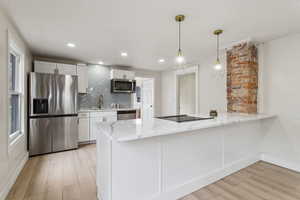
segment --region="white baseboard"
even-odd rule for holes
[[[16,181],[21,171],[24,167],[24,166],[28,160],[29,156],[28,152],[27,152],[18,166],[11,172],[10,173],[7,180],[5,181],[6,183],[4,187],[0,193],[0,200],[5,200],[5,199],[9,193],[12,187]]]
[[[292,170],[298,172],[300,172],[300,163],[295,163],[297,162],[290,161],[276,157],[266,154],[261,154],[261,159],[262,161],[270,163],[278,166]]]
[[[260,156],[259,154],[248,157],[247,159],[240,160],[229,165],[227,165],[223,168],[215,171],[207,175],[202,177],[198,177],[187,182],[181,185],[160,194],[150,199],[153,200],[174,200],[182,197],[189,194],[194,191],[199,190],[199,189],[215,182],[229,175],[249,166],[260,160]]]

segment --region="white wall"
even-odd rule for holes
[[[8,42],[7,40],[8,36],[7,32],[9,31],[10,35],[17,45],[25,54],[25,72],[29,71],[31,67],[32,59],[31,55],[26,45],[13,26],[2,12],[0,9],[0,95],[0,160],[0,200],[4,199],[5,196],[8,191],[11,184],[17,173],[16,174],[17,169],[20,169],[22,161],[27,158],[27,148],[26,144],[27,140],[26,132],[17,142],[9,146],[8,137],[8,83],[7,69],[8,63]],[[26,74],[24,80],[25,90],[25,94],[27,94],[27,76]],[[25,106],[25,116],[27,116],[27,106]],[[25,95],[25,105],[27,105],[27,98]],[[25,122],[25,131],[27,131],[26,120]]]
[[[153,84],[155,85],[154,88],[154,115],[156,116],[160,116],[161,114],[161,73],[156,71],[144,70],[134,69],[135,73],[136,73],[135,75],[136,77],[149,78],[154,78],[155,83]]]
[[[214,68],[214,64],[215,56],[212,57],[200,63],[199,74],[199,113],[209,113],[210,110],[215,109],[220,113],[227,111],[227,107],[226,76],[226,57],[224,53],[223,53],[220,59],[221,63],[222,63],[223,69],[217,72]]]
[[[263,150],[265,154],[280,160],[284,160],[288,162],[297,163],[300,165],[300,34],[297,34],[271,41],[263,45],[262,47],[264,58],[260,67],[263,71],[262,79],[263,87],[263,108],[265,112],[278,114],[278,118],[270,123],[268,127],[266,127],[266,136],[264,141]]]
[[[215,56],[207,59],[199,64],[199,93],[198,109],[200,113],[209,113],[209,110],[216,109],[220,112],[226,112],[227,105],[226,92],[226,72],[225,68],[226,64],[225,59],[225,55],[221,56],[221,61],[224,68],[220,72],[213,69],[214,64]],[[176,114],[176,98],[175,93],[176,89],[175,76],[176,75],[175,70],[170,70],[162,72],[162,97],[161,101],[162,105],[162,115],[171,115]]]

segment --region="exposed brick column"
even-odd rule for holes
[[[258,80],[258,54],[257,49],[254,44],[248,43],[242,43],[235,46],[231,49],[227,51],[227,112],[250,113],[257,113],[257,102]]]

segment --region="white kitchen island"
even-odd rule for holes
[[[260,160],[260,145],[264,137],[263,130],[265,122],[275,116],[261,114],[255,115],[231,114],[225,114],[215,119],[202,121],[183,122],[179,123],[161,119],[141,120],[134,120],[118,121],[114,123],[99,123],[99,133],[97,136],[97,184],[98,198],[104,200],[175,200],[218,180],[226,176]]]

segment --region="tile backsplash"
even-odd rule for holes
[[[86,109],[96,107],[98,107],[99,97],[102,93],[104,102],[104,108],[110,108],[111,103],[117,103],[125,107],[130,107],[131,105],[131,94],[115,94],[110,92],[110,70],[113,68],[109,66],[93,65],[89,65],[88,68],[88,93],[86,94],[79,94],[79,108],[82,109]]]

